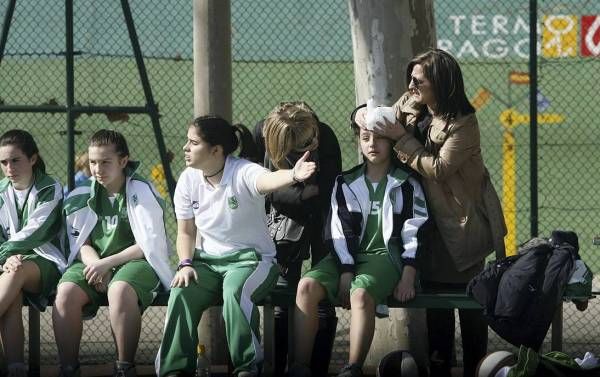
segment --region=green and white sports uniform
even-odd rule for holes
[[[144,253],[144,259],[132,260],[113,269],[113,276],[109,285],[116,281],[126,281],[137,294],[141,312],[150,305],[163,284],[162,289],[168,289],[172,274],[168,259],[169,247],[163,220],[163,202],[150,183],[137,176],[131,171],[127,169],[127,179],[123,189],[111,201],[105,188],[93,179],[72,191],[65,202],[64,210],[67,220],[67,231],[70,243],[69,267],[59,282],[73,282],[85,291],[91,302],[84,307],[84,318],[94,317],[100,304],[106,301],[106,293],[100,293],[86,281],[83,271],[86,266],[76,258],[82,245],[88,240],[101,259],[107,257],[137,243]]]
[[[10,181],[6,178],[0,180],[0,265],[4,264],[7,258],[13,255],[24,255],[23,259],[34,262],[40,270],[41,288],[39,293],[24,292],[26,299],[39,310],[43,311],[47,305],[49,296],[54,292],[61,273],[66,267],[66,261],[61,240],[63,232],[61,209],[63,200],[63,191],[61,185],[52,178],[40,172],[36,172],[32,186],[26,190],[15,190]]]
[[[197,327],[203,311],[222,300],[228,346],[234,367],[234,374],[244,370],[255,371],[264,358],[259,340],[259,313],[255,303],[265,298],[276,283],[278,271],[275,261],[275,246],[267,230],[264,196],[259,193],[256,187],[257,178],[268,171],[262,167],[245,160],[227,156],[222,179],[219,185],[212,187],[204,178],[201,169],[186,168],[178,180],[174,201],[178,220],[193,219],[201,239],[197,242],[193,264],[198,274],[198,282],[183,288],[175,288],[171,290],[164,333],[156,364],[157,374],[161,376],[176,372],[192,374],[196,366]]]
[[[391,295],[401,276],[403,265],[415,265],[415,258],[420,247],[422,235],[421,229],[428,217],[423,191],[419,183],[405,171],[392,167],[389,173],[377,184],[370,182],[365,174],[364,165],[360,165],[337,177],[332,197],[332,204],[325,239],[333,252],[304,275],[318,281],[325,289],[330,300],[337,301],[340,273],[348,271],[356,274],[351,284],[351,293],[358,288],[364,288],[377,303],[385,303],[387,297]]]
[[[131,230],[127,214],[125,187],[110,200],[106,190],[102,185],[96,184],[95,190],[96,194],[88,204],[98,216],[98,220],[89,237],[91,246],[95,249],[101,259],[120,252],[126,248],[135,244],[135,239]],[[150,305],[160,287],[160,283],[156,274],[145,259],[128,261],[124,264],[113,269],[113,275],[109,285],[116,281],[125,281],[133,288],[138,297],[140,309],[143,310]],[[106,301],[106,292],[99,292],[87,282],[83,271],[85,267],[82,261],[77,260],[67,269],[59,283],[68,282],[76,283],[88,295],[90,302],[84,307],[83,312],[85,318],[91,318],[95,316],[100,305]]]

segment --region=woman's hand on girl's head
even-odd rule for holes
[[[18,254],[19,255],[13,255],[6,259],[6,260],[2,268],[4,272],[15,272],[19,270],[22,266],[22,255]]]
[[[302,182],[306,180],[314,174],[316,170],[316,163],[311,161],[306,161],[310,155],[310,151],[306,151],[302,156],[296,163],[292,171],[292,177],[294,181]]]
[[[188,287],[191,282],[198,282],[198,277],[197,272],[193,266],[184,266],[176,273],[171,283],[171,288],[175,288]]]
[[[373,130],[373,132],[385,137],[396,141],[403,137],[407,133],[404,127],[397,119],[393,122],[388,121],[386,118],[383,118],[383,122],[377,122],[376,126]]]

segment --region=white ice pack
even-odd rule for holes
[[[366,127],[368,130],[372,131],[377,128],[378,128],[377,123],[385,124],[385,119],[389,122],[395,122],[395,110],[391,107],[380,107],[376,106],[373,97],[367,101]]]

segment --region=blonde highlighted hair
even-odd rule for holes
[[[89,159],[88,152],[86,151],[78,155],[75,159],[75,170],[78,171],[82,171],[88,176],[92,175],[91,174],[91,173],[89,165]]]
[[[290,168],[285,158],[291,151],[302,152],[309,150],[315,150],[318,145],[318,121],[312,109],[305,102],[300,101],[296,102],[283,102],[270,112],[265,120],[263,128],[263,134],[265,141],[265,148],[267,153],[273,164],[277,169]]]

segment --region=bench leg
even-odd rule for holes
[[[552,322],[551,343],[551,351],[562,351],[563,335],[563,303],[561,302],[558,307]]]
[[[274,371],[275,357],[275,336],[274,307],[270,303],[263,306],[263,318],[264,316],[263,325],[263,332],[264,358],[263,365],[263,375],[266,377],[271,377]]]
[[[28,334],[29,338],[29,377],[40,377],[40,312],[31,306],[28,307],[28,312],[29,330]]]
[[[291,305],[292,306],[288,306],[288,351],[287,355],[288,363],[288,368],[294,365],[295,361],[294,358],[295,352],[294,348],[295,344],[294,333],[295,306]]]

